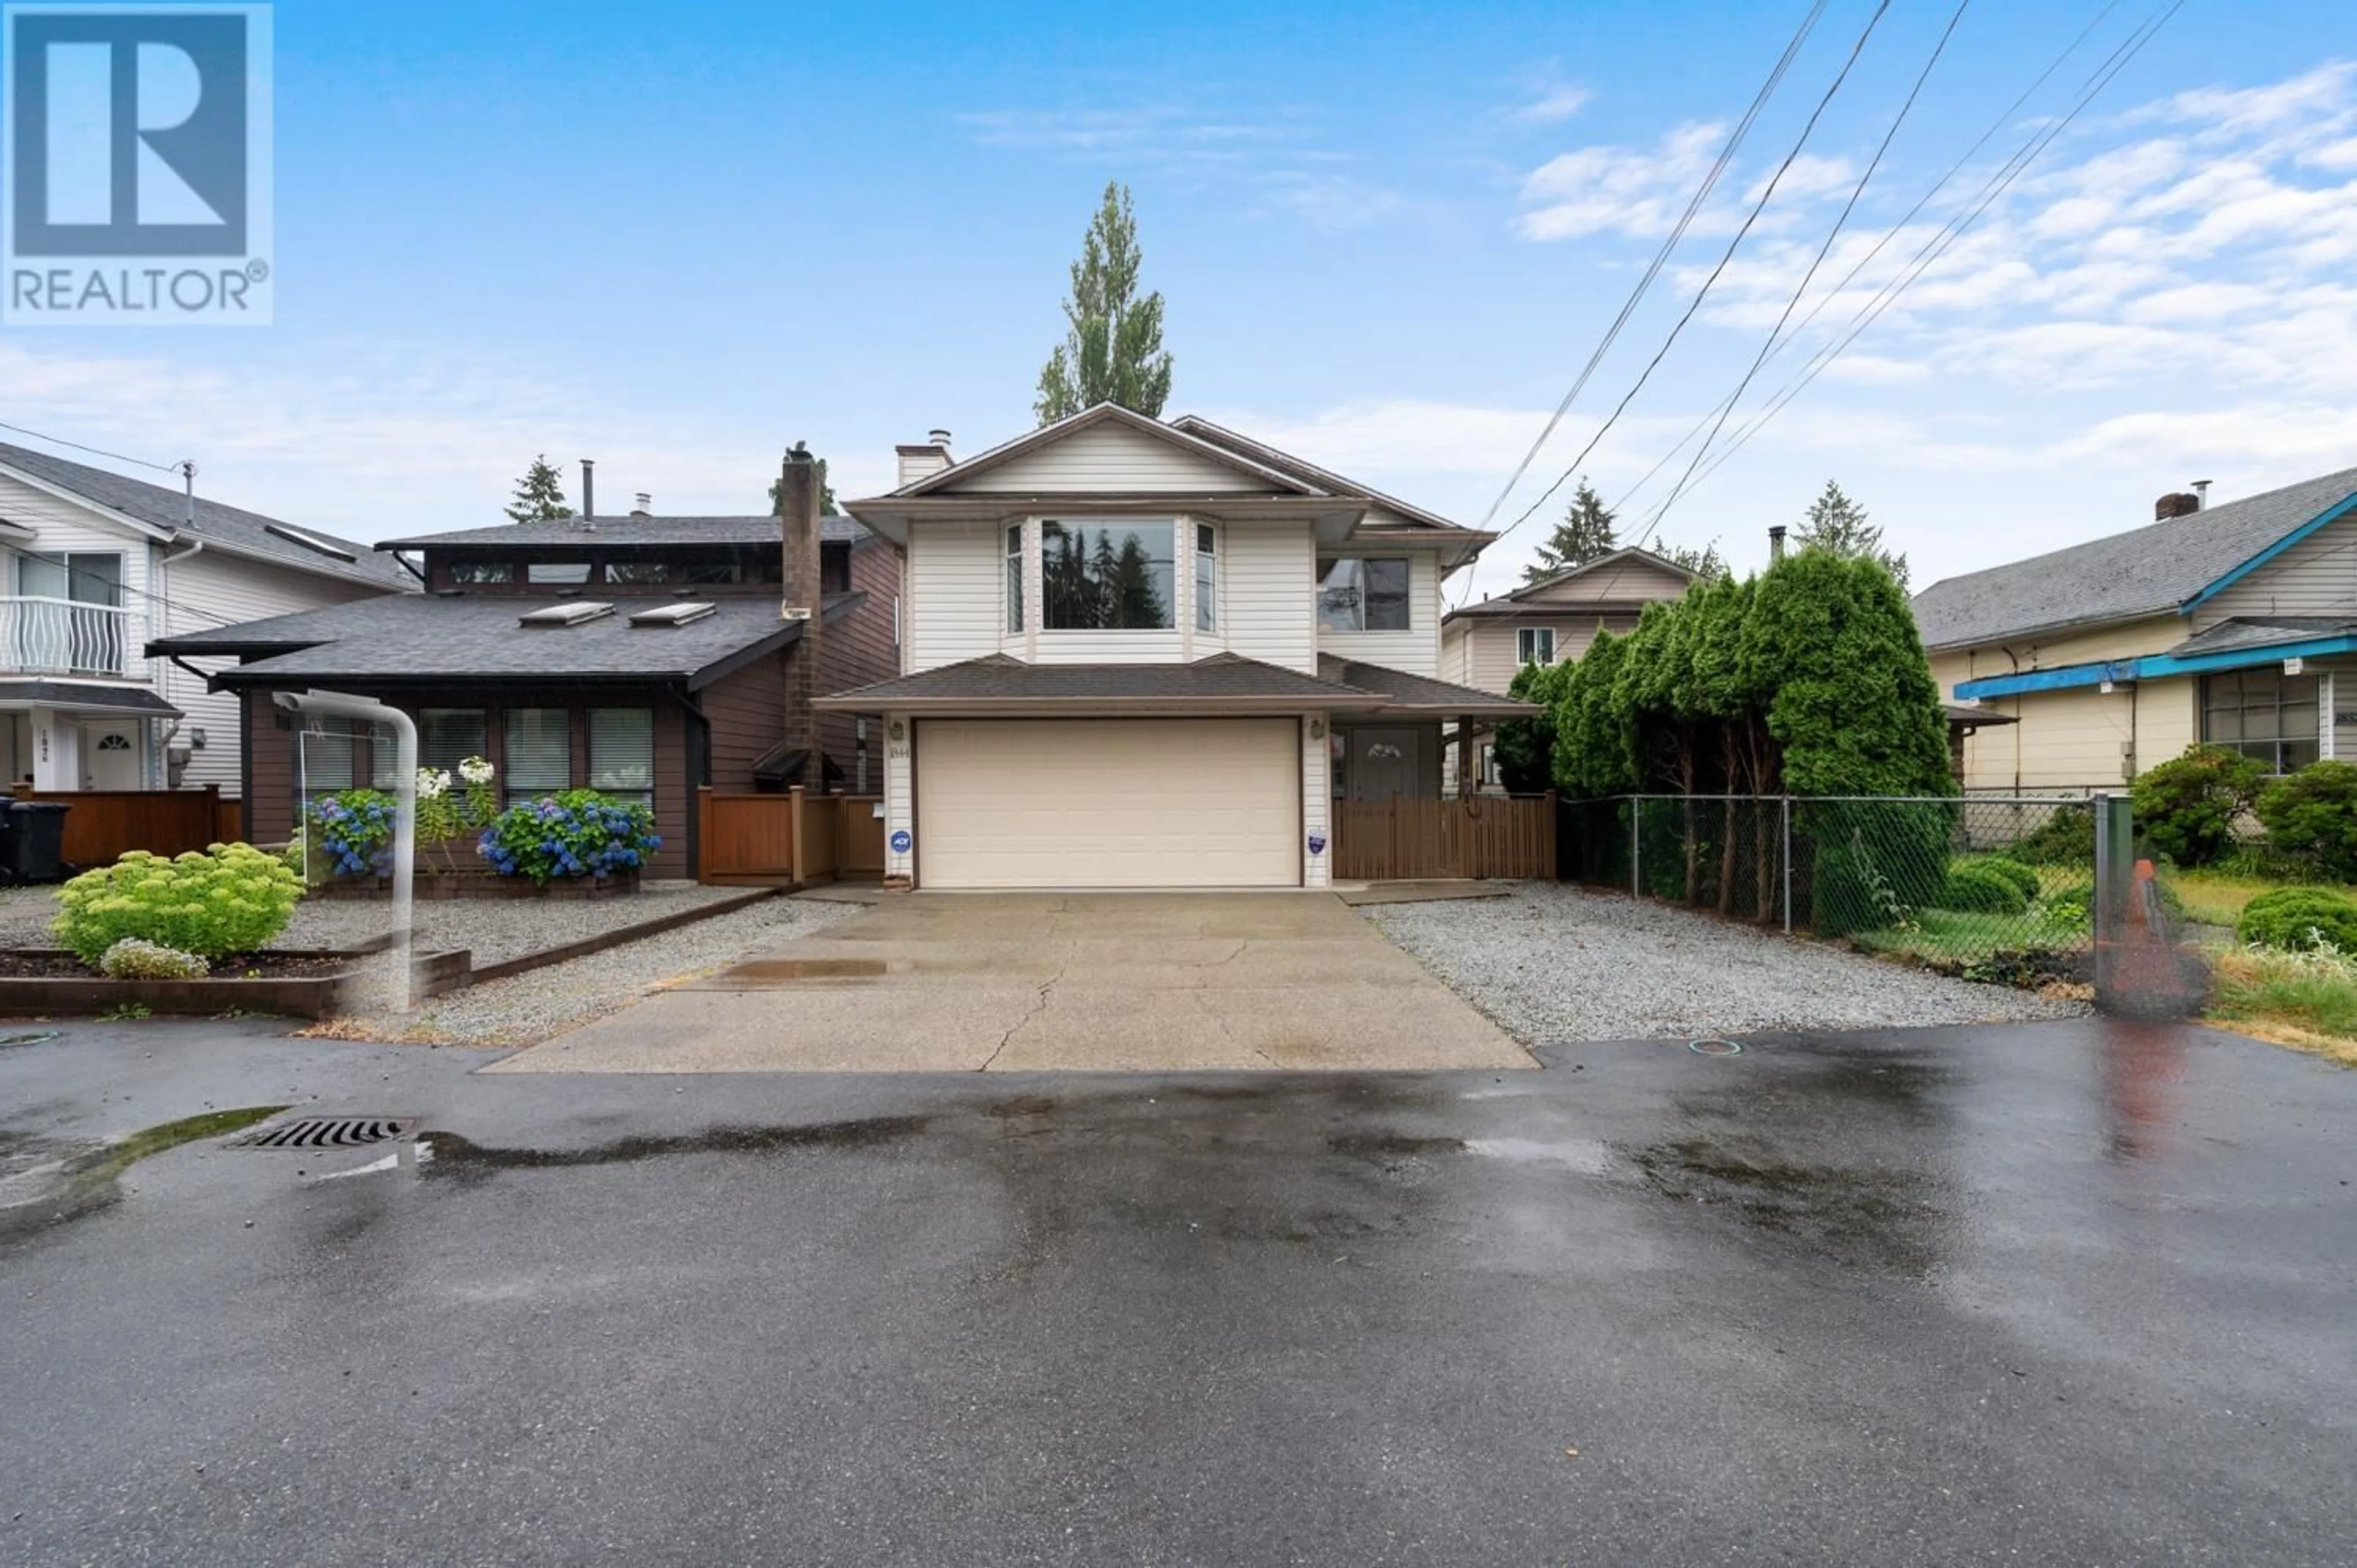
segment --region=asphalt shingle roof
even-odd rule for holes
[[[518,524],[512,523],[407,537],[379,543],[378,550],[485,546],[572,546],[584,544],[662,545],[694,544],[735,545],[780,544],[781,521],[774,515],[696,517],[635,517],[624,515],[564,520]],[[855,542],[870,535],[866,528],[847,516],[822,518],[822,540]]]
[[[199,495],[194,501],[194,537],[220,541],[242,552],[268,557],[296,568],[393,590],[414,591],[419,586],[414,576],[391,556],[378,554],[371,545],[349,541],[306,524],[292,523],[215,502]],[[0,443],[0,462],[137,521],[183,536],[189,535],[188,500],[182,490],[134,478],[19,446]],[[355,556],[348,563],[269,532],[272,524],[312,535]]]
[[[2357,635],[2357,617],[2271,617],[2264,618],[2235,618],[2217,624],[2166,650],[2169,657],[2180,658],[2273,647],[2290,642]]]
[[[772,639],[780,646],[800,635],[800,624],[780,621],[776,599],[748,595],[714,600],[715,614],[680,626],[632,626],[630,613],[669,602],[658,597],[572,600],[530,596],[485,595],[371,599],[150,642],[151,653],[260,653],[262,658],[221,673],[222,684],[276,684],[319,681],[686,679]],[[522,627],[519,617],[554,604],[611,601],[615,614],[571,627]],[[865,595],[832,596],[825,604],[830,620],[859,604]]]
[[[1514,715],[1538,713],[1537,706],[1485,692],[1383,667],[1322,654],[1318,660],[1319,676],[1331,682],[1380,694],[1386,699],[1385,706],[1465,714]]]
[[[2289,532],[2357,493],[2357,468],[2350,468],[2087,543],[1934,584],[1911,601],[1926,648],[1972,645],[2025,633],[2172,611]]]
[[[1360,703],[1377,694],[1232,654],[1221,654],[1186,663],[1034,664],[996,654],[955,663],[834,694],[833,702],[855,699],[884,707],[897,702],[1085,700],[1108,702],[1277,698],[1324,705]]]

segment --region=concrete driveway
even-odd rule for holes
[[[498,1064],[497,1072],[943,1071],[1525,1069],[1537,1065],[1524,1049],[1329,894],[920,895],[887,899],[816,935],[731,969],[675,985],[632,1008]]]

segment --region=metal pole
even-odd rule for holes
[[[1641,899],[1641,834],[1642,802],[1642,796],[1631,796],[1630,800],[1631,808],[1631,899]]]
[[[1782,892],[1783,929],[1786,934],[1792,932],[1792,798],[1787,794],[1781,800]]]
[[[401,1013],[412,1010],[414,980],[411,957],[413,914],[417,751],[417,732],[414,720],[402,711],[369,698],[334,692],[278,693],[277,703],[296,712],[327,714],[391,726],[396,735],[397,775],[395,782],[396,813],[394,822],[391,945],[394,972],[392,992],[393,1008]]]

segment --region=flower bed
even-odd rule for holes
[[[498,810],[492,765],[479,757],[461,763],[457,781],[447,770],[420,768],[416,783],[416,859],[413,896],[423,899],[549,897],[595,898],[636,891],[645,861],[660,847],[650,809],[586,789],[571,789]],[[323,797],[306,807],[307,832],[296,851],[317,893],[328,897],[383,897],[391,890],[390,853],[397,805],[392,795],[358,789]]]
[[[91,1015],[133,1008],[156,1014],[218,1015],[233,1011],[324,1018],[361,1012],[373,1004],[383,979],[363,967],[374,950],[275,950],[225,956],[204,979],[116,980],[97,975],[67,950],[25,948],[0,950],[0,1012],[12,1016]],[[469,954],[466,950],[413,954],[414,993],[422,1000],[465,986],[473,979]]]

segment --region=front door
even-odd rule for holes
[[[1396,798],[1415,798],[1418,791],[1418,735],[1415,729],[1358,728],[1351,731],[1352,753],[1349,773],[1351,799],[1365,801],[1385,801]]]
[[[100,791],[135,791],[142,789],[144,782],[136,721],[123,721],[86,725],[82,739],[83,789]]]

